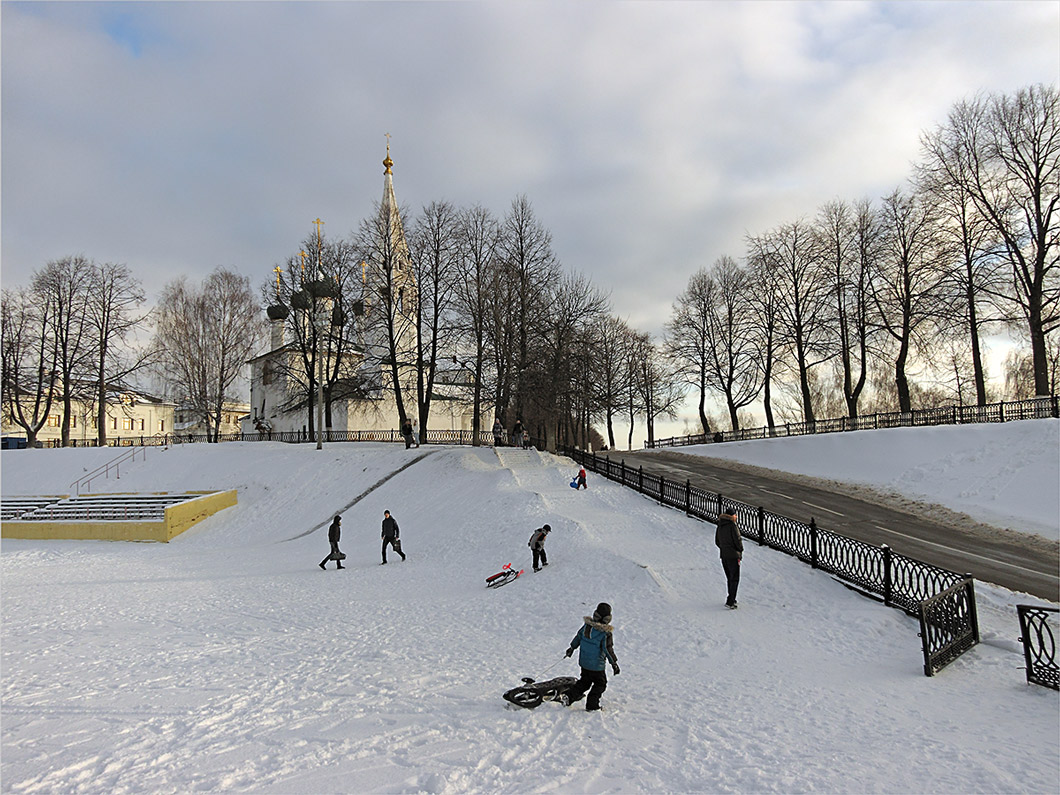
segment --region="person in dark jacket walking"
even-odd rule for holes
[[[518,418],[515,423],[512,430],[512,445],[516,448],[523,448],[523,438],[524,430],[521,418]]]
[[[736,509],[731,507],[724,510],[720,516],[716,531],[715,542],[719,549],[722,565],[726,576],[728,589],[726,606],[733,610],[738,607],[736,598],[740,577],[740,566],[743,550],[742,537],[736,523]]]
[[[495,418],[492,429],[494,440],[494,447],[502,447],[504,429],[499,418]]]
[[[381,537],[382,539],[382,565],[387,563],[386,553],[388,544],[396,551],[404,562],[406,555],[402,552],[399,536],[399,527],[388,510],[385,510],[382,525]]]
[[[545,524],[540,528],[535,530],[530,539],[527,545],[531,548],[533,557],[533,571],[538,572],[544,566],[548,565],[544,544],[548,534],[552,531],[549,524]]]
[[[605,664],[609,662],[616,677],[620,672],[613,646],[612,608],[608,603],[599,603],[592,617],[583,617],[583,625],[573,639],[566,653],[566,657],[571,657],[575,649],[579,649],[579,663],[581,667],[581,677],[561,698],[562,703],[568,705],[581,699],[587,690],[586,711],[600,710],[600,699],[607,686]]]
[[[406,449],[409,449],[413,443],[413,428],[411,420],[406,418],[401,427],[401,434],[405,442]]]
[[[341,516],[336,514],[329,528],[328,537],[331,549],[329,554],[319,565],[322,570],[326,569],[326,563],[330,560],[336,560],[336,569],[341,569],[345,568],[340,561],[345,557],[340,551],[338,545],[341,533],[340,527],[341,521]]]

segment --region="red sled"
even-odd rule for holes
[[[523,574],[524,570],[515,571],[510,563],[502,567],[501,571],[486,578],[486,583],[488,588],[494,588],[503,586],[513,581]]]

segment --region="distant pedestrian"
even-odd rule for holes
[[[319,565],[322,570],[326,569],[326,563],[330,560],[336,560],[336,569],[341,569],[345,568],[340,561],[345,558],[344,554],[340,552],[338,544],[340,539],[341,532],[340,528],[341,522],[341,516],[336,514],[329,528],[328,537],[331,549],[329,554]]]
[[[575,649],[579,649],[579,663],[581,667],[581,677],[561,698],[562,703],[568,705],[581,699],[587,690],[586,711],[600,710],[600,698],[607,686],[605,663],[610,662],[613,672],[617,676],[620,672],[613,646],[612,608],[608,603],[600,603],[591,617],[584,617],[582,626],[570,644],[565,656],[571,657]]]
[[[540,571],[542,567],[548,565],[546,552],[544,544],[551,529],[550,524],[544,524],[542,527],[534,531],[528,543],[532,551],[533,561],[533,570],[536,572]]]
[[[494,447],[502,447],[504,430],[499,418],[495,418],[492,429],[494,440]]]
[[[413,441],[416,448],[419,448],[420,444],[420,433],[418,419],[413,422],[412,431]]]
[[[387,509],[384,513],[381,535],[382,541],[382,564],[387,564],[387,559],[386,555],[388,545],[392,547],[401,557],[403,561],[406,559],[405,553],[403,553],[399,536],[399,528],[397,523],[393,518]]]
[[[577,474],[577,480],[578,490],[583,488],[587,490],[587,479],[586,470],[582,466]]]
[[[720,555],[727,582],[727,595],[726,606],[732,609],[737,609],[737,593],[740,577],[740,567],[743,550],[742,537],[736,523],[736,510],[733,506],[723,510],[717,524],[715,542],[720,551]]]
[[[406,450],[411,447],[413,439],[413,427],[411,422],[407,417],[403,422],[401,428],[401,434],[405,442]]]
[[[520,418],[515,421],[512,431],[512,443],[514,447],[519,448],[523,447],[523,425]]]

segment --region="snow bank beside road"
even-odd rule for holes
[[[1006,423],[858,431],[664,449],[862,486],[946,507],[993,526],[1038,534],[1055,541],[1060,539],[1060,419],[1042,419]]]

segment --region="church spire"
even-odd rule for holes
[[[385,167],[385,174],[390,175],[392,174],[391,167],[392,169],[393,162],[390,157],[389,144],[390,134],[386,133],[385,135],[387,139],[386,152],[386,157],[383,162],[383,164]]]

